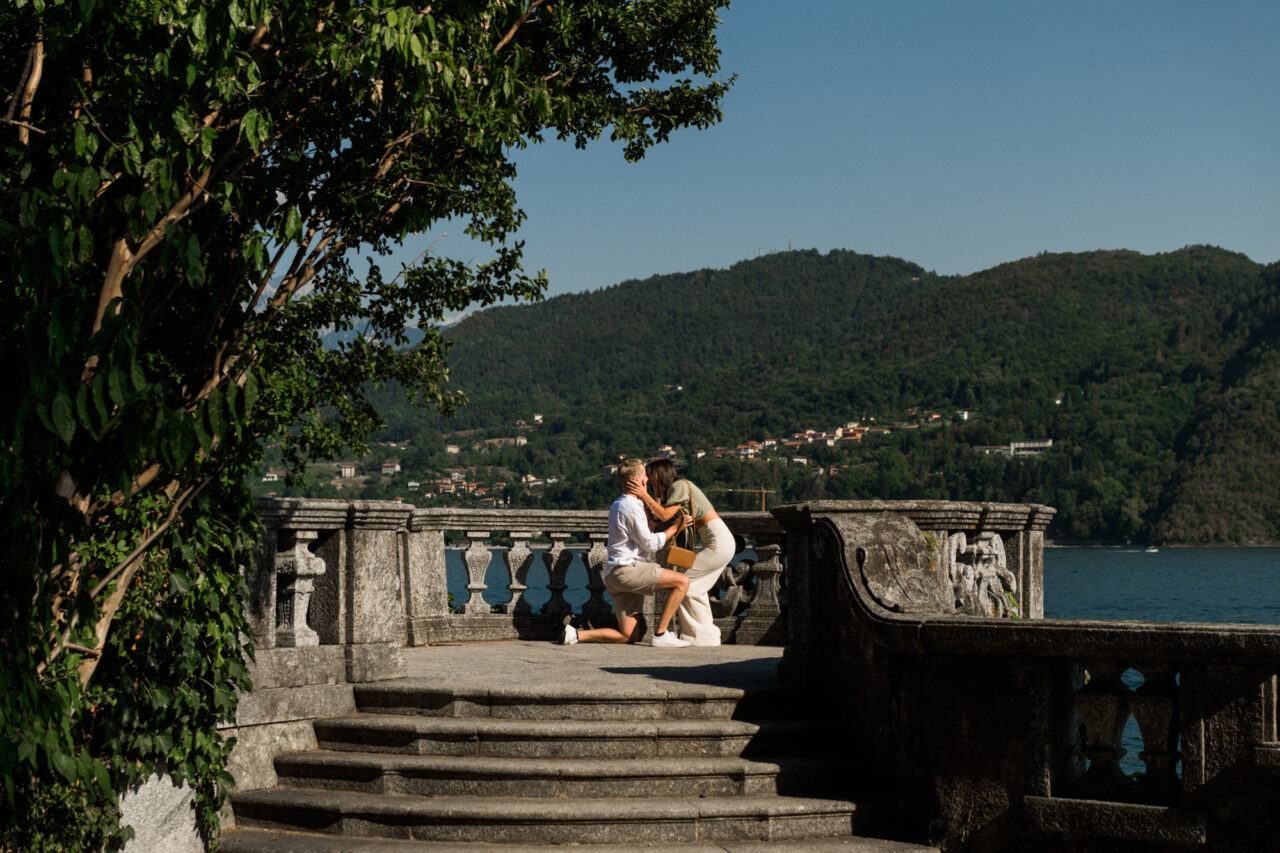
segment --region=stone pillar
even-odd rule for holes
[[[446,554],[444,532],[438,529],[420,529],[415,522],[411,522],[406,538],[406,625],[408,644],[415,646],[425,645],[430,642],[452,639],[448,624],[449,605],[446,568]]]
[[[281,532],[278,527],[264,525],[261,547],[256,554],[246,577],[247,595],[247,620],[256,648],[275,648],[277,579],[276,570],[276,558]]]
[[[345,610],[342,621],[347,657],[348,679],[354,683],[403,676],[406,667],[400,649],[408,641],[404,587],[405,569],[403,562],[406,550],[402,540],[412,508],[395,502],[361,501],[352,503],[347,552]]]
[[[318,646],[321,638],[307,623],[310,602],[316,578],[324,574],[326,569],[324,561],[310,552],[308,545],[317,539],[317,531],[299,530],[285,533],[283,537],[292,539],[292,545],[287,550],[277,551],[275,559],[277,582],[277,609],[275,647]]]

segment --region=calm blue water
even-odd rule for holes
[[[1044,599],[1046,618],[1201,622],[1229,622],[1280,625],[1280,549],[1161,549],[1155,553],[1129,548],[1051,548],[1045,550]]]

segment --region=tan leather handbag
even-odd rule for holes
[[[694,551],[673,544],[668,547],[665,561],[670,565],[686,569],[691,569],[696,555]]]

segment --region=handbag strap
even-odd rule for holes
[[[680,534],[685,546],[690,550],[694,550],[697,542],[695,532],[696,524],[694,520],[692,501],[692,482],[683,477],[688,487],[688,498],[681,503],[681,510],[687,512],[691,520],[690,525]]]

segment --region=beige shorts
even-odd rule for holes
[[[656,563],[643,561],[636,562],[615,568],[604,576],[605,585],[612,599],[615,615],[619,620],[639,615],[643,609],[643,602],[646,595],[652,594],[663,570],[662,566]]]

